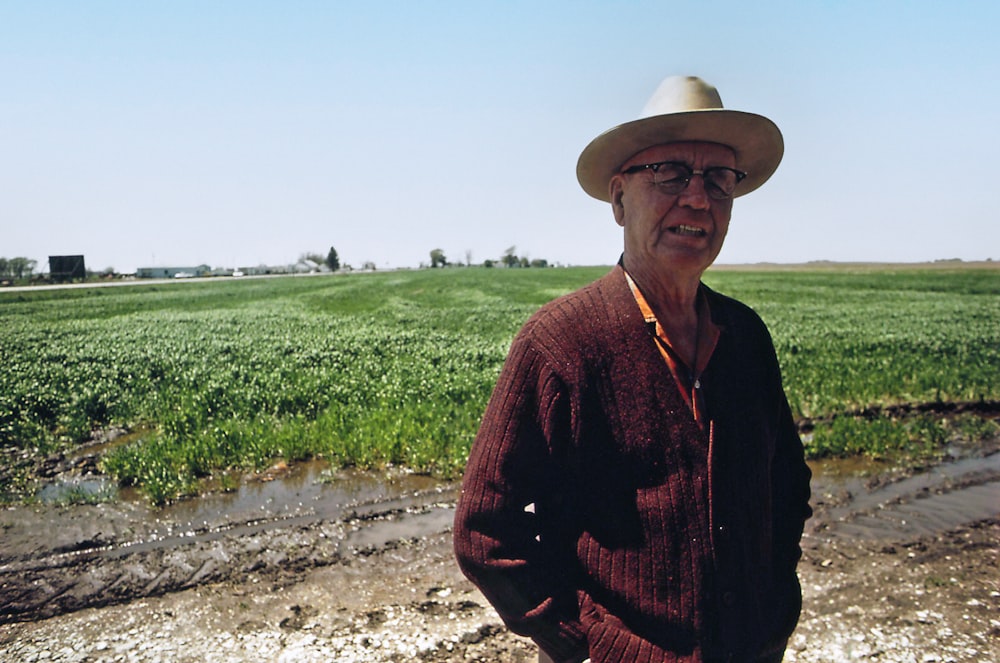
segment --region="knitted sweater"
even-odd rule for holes
[[[762,321],[748,307],[704,288],[715,324],[722,328],[718,345],[701,379],[711,424],[705,432],[697,425],[663,359],[627,285],[620,266],[605,277],[540,309],[516,336],[471,451],[455,521],[454,539],[457,561],[514,632],[533,638],[555,661],[640,662],[726,660],[746,661],[782,650],[798,618],[802,598],[794,569],[800,556],[799,539],[809,511],[809,473],[783,390],[772,342]]]

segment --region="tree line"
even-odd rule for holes
[[[489,268],[500,266],[511,268],[544,268],[549,266],[546,259],[530,259],[526,256],[517,256],[516,251],[516,246],[512,246],[505,250],[503,254],[498,260],[487,259],[482,262],[483,267]],[[442,249],[437,248],[430,251],[430,267],[434,268],[441,267],[446,267],[453,264],[448,261]],[[457,263],[471,266],[471,251],[466,251],[466,263]]]
[[[19,279],[30,278],[37,266],[37,261],[24,257],[18,257],[10,258],[0,257],[0,278],[6,278]]]
[[[510,268],[544,268],[549,266],[548,260],[536,258],[530,260],[528,256],[518,256],[516,246],[511,246],[497,259],[487,259],[483,261],[482,266],[488,268],[500,266]],[[302,254],[301,258],[312,261],[318,265],[323,263],[332,271],[338,271],[342,267],[348,270],[352,268],[348,265],[343,265],[335,248],[331,246],[326,256],[316,253],[309,252]],[[430,261],[429,266],[433,268],[440,268],[452,266],[472,266],[472,253],[469,249],[465,253],[465,261],[450,262],[442,249],[436,248],[429,252]],[[362,264],[362,270],[375,270],[375,264],[369,261]]]

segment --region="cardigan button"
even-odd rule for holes
[[[723,593],[722,598],[723,604],[727,607],[733,607],[737,601],[737,597],[735,593],[731,591],[727,591]]]

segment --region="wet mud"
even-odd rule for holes
[[[136,499],[82,506],[39,505],[9,508],[0,515],[3,543],[0,547],[0,623],[48,617],[85,608],[129,601],[223,580],[236,581],[251,573],[285,573],[325,565],[342,564],[402,540],[413,540],[451,528],[456,487],[402,472],[380,474],[343,472],[327,477],[317,462],[292,468],[281,466],[264,475],[246,482],[237,491],[184,501],[157,510]]]
[[[328,473],[321,464],[277,467],[241,483],[239,489],[157,509],[127,497],[103,504],[72,506],[45,503],[7,508],[0,515],[0,661],[277,661],[534,661],[538,654],[533,644],[509,633],[479,593],[463,578],[452,561],[450,531],[457,486],[398,471]],[[842,461],[814,465],[813,518],[807,525],[800,570],[806,607],[785,661],[1000,661],[1000,442],[956,451],[952,459],[930,467],[901,467]],[[74,459],[52,474],[53,485],[100,480],[87,474],[87,462]]]

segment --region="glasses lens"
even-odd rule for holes
[[[666,192],[671,194],[678,193],[686,187],[693,173],[692,169],[685,164],[681,163],[666,162],[657,165],[654,170],[653,181],[656,185],[660,187]]]
[[[732,196],[738,183],[738,176],[735,170],[722,167],[707,168],[704,173],[705,186],[707,192],[710,197],[718,199],[724,199]]]

